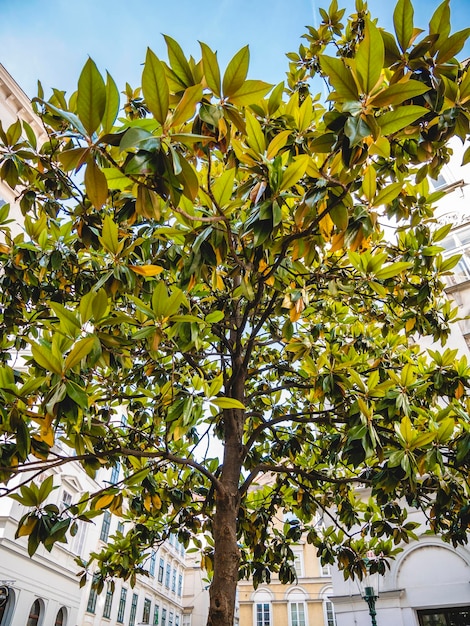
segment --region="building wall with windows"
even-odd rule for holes
[[[239,602],[239,626],[336,626],[333,605],[329,598],[332,592],[330,568],[321,565],[320,561],[316,554],[316,549],[304,541],[293,547],[295,558],[294,565],[297,577],[296,583],[291,585],[282,584],[273,574],[271,584],[264,584],[255,589],[250,581],[240,581],[238,594]]]

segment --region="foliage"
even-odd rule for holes
[[[384,555],[376,564],[381,571],[399,543],[413,537],[416,525],[407,520],[407,508],[422,509],[432,530],[455,544],[468,541],[469,365],[452,350],[423,349],[423,336],[444,344],[456,312],[443,295],[443,280],[459,259],[444,257],[440,243],[450,228],[435,224],[432,205],[441,196],[428,186],[452,153],[445,143],[454,135],[466,139],[469,127],[470,73],[456,61],[469,29],[450,35],[449,2],[445,0],[432,16],[427,33],[414,27],[411,1],[399,0],[394,11],[395,34],[380,29],[361,0],[348,22],[334,0],[317,29],[309,27],[298,53],[291,53],[286,87],[248,79],[249,49],[241,49],[222,73],[215,52],[202,42],[200,59],[187,58],[178,43],[167,36],[168,63],[148,49],[139,89],[126,86],[122,118],[117,84],[89,59],[70,98],[57,89],[47,101],[42,92],[34,102],[49,137],[40,147],[25,121],[1,130],[1,178],[18,191],[26,232],[11,239],[5,209],[2,214],[5,243],[1,245],[0,473],[9,493],[44,471],[76,459],[90,476],[119,463],[124,473],[119,483],[86,495],[63,516],[46,504],[47,490],[24,486],[16,499],[34,509],[22,519],[18,534],[30,536],[30,550],[63,539],[75,516],[85,520],[105,509],[134,523],[131,530],[90,563],[102,576],[133,577],[145,567],[145,550],[175,531],[186,545],[192,540],[203,549],[203,564],[213,575],[210,623],[230,624],[237,573],[261,582],[277,571],[284,582],[294,579],[291,546],[305,531],[326,564],[336,560],[347,575],[362,575],[367,549]],[[320,77],[329,90],[326,102],[314,95]],[[296,521],[282,525],[281,513],[295,513]],[[54,530],[37,533],[37,519]],[[384,225],[394,225],[394,235],[384,236]],[[213,449],[214,440],[223,448],[223,460]],[[214,601],[234,592],[227,604]]]

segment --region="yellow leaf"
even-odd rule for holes
[[[135,265],[129,265],[129,268],[135,273],[141,275],[145,277],[150,277],[155,276],[163,272],[163,268],[159,266],[150,264],[148,265],[137,266]]]
[[[410,332],[414,327],[416,323],[416,318],[412,317],[414,318],[411,318],[406,321],[405,328],[406,332]]]
[[[457,388],[455,392],[455,397],[456,399],[460,399],[464,394],[465,391],[464,386],[460,380],[457,387]]]
[[[115,496],[111,494],[106,494],[101,496],[97,499],[97,500],[94,505],[94,509],[100,510],[103,509],[107,508],[113,501]]]
[[[151,511],[152,505],[151,497],[149,493],[146,493],[144,497],[143,504],[145,509],[149,512]]]
[[[86,191],[89,199],[96,209],[100,209],[106,202],[108,194],[108,185],[106,177],[97,165],[94,160],[90,160],[87,164],[84,179]]]
[[[283,173],[280,189],[285,190],[291,187],[299,181],[305,173],[310,160],[310,157],[307,155],[300,155],[293,160],[289,165]]]
[[[273,159],[286,144],[289,136],[290,136],[291,132],[290,130],[284,130],[277,134],[271,141],[268,146],[267,153],[267,157],[269,160]]]
[[[35,527],[37,523],[38,519],[35,517],[28,517],[25,521],[17,531],[16,535],[17,537],[28,536],[31,534]]]
[[[153,494],[151,497],[152,503],[155,509],[161,509],[162,503],[162,502],[158,494]]]

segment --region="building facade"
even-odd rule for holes
[[[333,593],[330,566],[322,566],[319,559],[316,555],[316,548],[305,542],[301,542],[293,548],[295,559],[294,563],[297,579],[295,584],[289,585],[283,584],[273,575],[271,583],[261,585],[255,590],[250,581],[239,581],[239,604],[240,626],[336,626],[333,604],[330,597]]]

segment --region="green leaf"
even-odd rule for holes
[[[114,189],[123,190],[132,185],[132,181],[126,176],[118,169],[114,167],[108,168],[101,170],[106,179],[109,189]]]
[[[288,139],[291,134],[291,130],[285,130],[276,134],[269,144],[267,148],[267,153],[266,155],[269,160],[274,159],[282,148],[287,144]]]
[[[89,336],[77,341],[68,355],[65,361],[64,369],[67,371],[71,369],[81,361],[85,357],[90,353],[93,348],[95,344],[95,337]]]
[[[256,151],[260,156],[264,153],[266,149],[266,141],[260,124],[258,120],[251,113],[247,112],[246,116],[247,138],[248,143],[252,149]]]
[[[179,126],[186,122],[194,116],[197,104],[199,103],[202,98],[202,85],[195,85],[185,90],[184,94],[173,113],[172,126]]]
[[[66,111],[55,106],[41,99],[37,98],[33,100],[39,102],[45,106],[54,113],[61,117],[70,123],[72,127],[76,129],[79,133],[85,136],[87,132],[79,117],[73,113]]]
[[[412,79],[405,82],[401,82],[394,84],[387,88],[381,91],[370,100],[370,104],[377,107],[381,107],[400,104],[407,100],[423,94],[430,90],[430,87],[421,82]]]
[[[118,225],[115,223],[110,215],[106,215],[103,221],[102,234],[100,240],[107,251],[113,254],[117,253],[119,244],[118,237]]]
[[[165,123],[169,108],[169,88],[163,63],[157,57],[148,47],[144,68],[142,75],[142,89],[146,104],[149,109],[157,121],[162,125]]]
[[[72,381],[66,381],[66,391],[68,396],[80,407],[85,410],[89,407],[89,397],[87,391],[74,382]]]
[[[211,50],[205,43],[199,42],[201,47],[204,72],[205,79],[208,87],[218,99],[221,95],[221,75],[216,53]]]
[[[224,74],[222,87],[224,96],[229,97],[233,96],[242,86],[246,78],[249,66],[249,47],[245,46],[235,54],[229,63]]]
[[[398,0],[393,15],[393,19],[396,36],[401,49],[404,53],[407,49],[413,35],[413,23],[414,11],[410,0]]]
[[[305,173],[307,169],[310,157],[307,155],[300,155],[294,159],[294,160],[286,169],[283,173],[280,188],[280,190],[287,190],[299,181]]]
[[[453,34],[444,41],[440,47],[439,51],[436,58],[436,64],[440,65],[445,63],[450,60],[461,51],[470,34],[470,27]]]
[[[246,407],[241,402],[236,399],[227,397],[219,397],[217,398],[211,398],[210,402],[214,405],[221,409],[232,409],[230,408],[239,409],[243,409]]]
[[[425,107],[410,105],[386,113],[376,118],[377,123],[381,130],[382,135],[388,135],[400,131],[430,112]]]
[[[106,203],[108,195],[108,185],[106,177],[93,159],[88,161],[86,168],[84,179],[87,196],[94,207],[99,210]]]
[[[376,173],[375,168],[371,165],[369,165],[366,170],[364,174],[362,185],[363,190],[365,197],[371,202],[376,192],[377,183],[376,182]]]
[[[451,30],[449,0],[444,0],[437,8],[433,14],[429,23],[429,35],[435,34],[439,36],[433,45],[433,50],[439,49],[441,45],[447,38]]]
[[[53,480],[54,477],[52,475],[43,480],[39,488],[37,502],[39,504],[45,501],[52,491],[54,489]]]
[[[249,106],[255,104],[265,96],[271,89],[273,85],[260,80],[246,80],[238,90],[229,97],[229,101],[236,106]]]
[[[106,89],[105,87],[106,97],[106,103],[102,119],[103,133],[110,133],[113,127],[119,111],[120,103],[120,98],[119,91],[111,75],[107,71]]]
[[[383,280],[395,277],[413,265],[411,262],[397,262],[386,266],[382,268],[375,272],[375,277],[380,280]]]
[[[60,361],[52,354],[51,350],[44,345],[40,345],[33,342],[31,342],[31,348],[33,357],[37,364],[46,370],[60,375],[62,374],[62,365]]]
[[[391,183],[381,190],[373,200],[372,205],[373,207],[377,206],[390,204],[395,198],[397,198],[401,191],[403,186],[402,183]]]
[[[104,114],[106,106],[106,89],[104,81],[93,60],[89,57],[82,71],[78,81],[77,104],[77,113],[85,129],[90,136],[98,129]]]
[[[233,169],[226,170],[218,177],[212,187],[212,192],[219,207],[224,207],[230,200],[232,196],[235,178],[236,168],[231,168]]]
[[[377,28],[368,18],[366,21],[364,38],[358,47],[355,58],[356,66],[356,70],[359,76],[363,89],[366,94],[370,94],[380,79],[384,62],[384,58],[385,52],[383,40]]]
[[[356,83],[350,69],[346,67],[344,63],[341,59],[324,55],[320,55],[320,63],[322,71],[324,72],[335,91],[334,98],[338,101],[355,101],[359,100],[359,95]]]
[[[313,104],[312,99],[309,94],[305,99],[300,107],[296,112],[295,118],[296,120],[297,129],[302,132],[306,131],[310,125],[312,121],[313,117]]]
[[[176,41],[167,35],[163,35],[166,42],[168,51],[168,57],[171,68],[181,82],[183,86],[188,87],[194,84],[192,73],[190,67],[182,49]]]
[[[86,160],[90,152],[90,148],[75,148],[63,151],[58,154],[58,158],[62,166],[65,171],[69,171],[73,169],[78,169]]]

